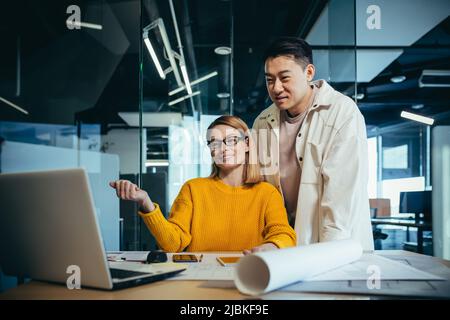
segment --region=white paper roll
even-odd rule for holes
[[[284,249],[262,252],[246,256],[241,259],[236,267],[235,277],[234,281],[236,286],[241,293],[251,295],[259,295],[285,286],[300,281],[306,280],[321,273],[325,272],[358,260],[362,254],[362,246],[357,242],[353,240],[340,240],[338,241],[327,242]]]

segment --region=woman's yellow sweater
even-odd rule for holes
[[[156,209],[149,213],[138,212],[155,238],[160,248],[168,252],[193,251],[240,251],[253,248],[264,243],[273,243],[279,248],[295,246],[296,242],[296,235],[293,229],[288,224],[286,211],[280,194],[277,189],[268,183],[261,182],[250,187],[233,187],[226,184],[217,178],[198,178],[187,181],[182,187],[172,206],[170,217],[166,220],[157,204],[155,203]]]

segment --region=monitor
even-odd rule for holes
[[[416,218],[420,217],[424,220],[431,220],[432,208],[432,191],[410,191],[406,192],[400,192],[400,202],[399,213],[412,213],[416,214]]]

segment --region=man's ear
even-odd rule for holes
[[[305,69],[306,76],[308,81],[312,81],[314,78],[315,72],[315,68],[313,64],[308,64]]]

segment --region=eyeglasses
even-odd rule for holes
[[[221,147],[222,143],[223,143],[227,146],[234,146],[238,144],[238,142],[245,139],[245,137],[241,136],[229,136],[224,139],[220,140],[221,139],[215,139],[207,141],[207,144],[210,149],[217,149]]]

